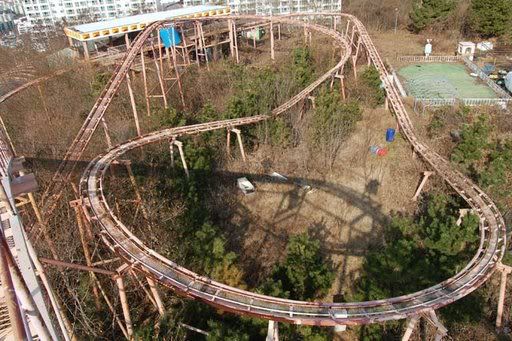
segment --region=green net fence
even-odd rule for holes
[[[456,64],[429,63],[427,64],[418,64],[410,65],[399,70],[398,74],[405,80],[405,86],[409,96],[417,98],[455,98],[459,99],[470,98],[496,98],[496,93],[485,84],[481,83],[477,77],[470,76],[469,72],[464,65]]]

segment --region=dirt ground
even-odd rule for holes
[[[422,55],[424,52],[424,48],[427,39],[432,39],[433,51],[433,55],[455,55],[457,47],[458,41],[455,37],[449,37],[445,35],[418,34],[414,34],[407,31],[399,30],[396,34],[392,31],[378,32],[380,31],[371,31],[370,35],[378,50],[383,58],[393,62],[397,56],[416,55]]]
[[[349,290],[357,277],[368,248],[382,243],[381,229],[391,211],[412,211],[415,206],[411,201],[423,169],[421,163],[412,159],[410,146],[399,137],[392,143],[385,143],[385,129],[397,126],[393,117],[382,109],[366,111],[355,132],[344,144],[331,171],[320,168],[304,159],[305,152],[301,147],[289,150],[262,148],[248,155],[248,162],[244,163],[237,158],[228,165],[227,170],[231,175],[231,186],[226,187],[221,196],[233,196],[237,203],[231,226],[238,226],[239,231],[230,231],[233,239],[238,241],[242,263],[264,277],[273,264],[284,256],[288,236],[307,231],[320,240],[323,250],[333,262],[337,276],[330,295],[342,293]],[[238,176],[245,176],[257,187],[255,194],[244,196],[234,187]],[[369,150],[370,145],[386,146],[390,151],[386,157],[373,156]],[[289,179],[285,182],[280,182],[268,175],[273,172],[278,172]],[[302,185],[311,186],[311,190],[303,190]]]

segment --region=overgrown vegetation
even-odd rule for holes
[[[447,18],[455,7],[455,0],[422,0],[415,2],[413,10],[410,14],[411,24],[410,26],[413,31],[417,33],[429,27],[438,22]]]
[[[370,105],[373,107],[384,104],[386,95],[385,92],[380,75],[376,67],[372,66],[366,68],[362,75],[362,79],[365,84],[370,90],[368,96],[371,101]]]
[[[461,224],[457,225],[457,220],[460,206],[455,199],[441,193],[433,193],[425,197],[421,210],[415,215],[394,215],[385,230],[385,242],[383,248],[371,249],[365,260],[364,273],[357,286],[358,290],[353,299],[358,300],[375,300],[402,295],[424,289],[442,281],[453,275],[462,268],[474,253],[478,244],[478,218],[472,214],[463,218]],[[383,325],[371,325],[363,327],[361,333],[361,340],[388,339],[397,338],[403,333],[401,322],[394,322]],[[470,314],[471,308],[457,310],[457,316],[450,316],[455,319],[464,319],[464,314]]]
[[[334,274],[327,259],[321,253],[319,241],[311,239],[307,234],[301,234],[290,238],[287,247],[287,257],[283,263],[275,266],[271,277],[263,285],[261,289],[264,293],[274,296],[298,300],[308,300],[324,296],[330,288],[334,278]]]
[[[338,91],[332,91],[327,88],[320,89],[319,95],[316,98],[316,109],[310,125],[310,144],[316,149],[322,153],[324,161],[329,167],[332,167],[336,156],[341,146],[348,136],[355,128],[357,122],[361,119],[362,115],[361,108],[357,102],[344,102],[341,97]]]
[[[468,21],[472,30],[484,37],[498,37],[504,35],[510,29],[512,22],[512,2],[509,0],[472,0],[470,10]]]
[[[438,139],[443,137],[448,139],[447,135],[451,135],[452,141],[455,136],[454,142],[443,144],[444,152],[451,160],[458,167],[477,183],[481,188],[491,196],[503,213],[507,224],[509,222],[512,205],[510,198],[512,191],[512,164],[511,160],[512,154],[512,141],[509,134],[509,129],[505,126],[508,118],[498,111],[463,107],[453,110],[448,108],[437,110],[433,113],[429,125],[429,136]],[[510,251],[505,257],[505,262],[510,265]]]

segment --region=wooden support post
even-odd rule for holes
[[[242,157],[242,158],[245,163],[246,159],[245,153],[244,149],[241,135],[241,131],[238,129],[234,128],[230,130],[235,133],[237,135],[237,139],[238,141],[239,147]]]
[[[159,314],[162,316],[165,314],[165,308],[162,301],[155,282],[150,277],[146,277],[146,279],[150,288],[152,294],[158,309]]]
[[[496,322],[496,328],[500,329],[502,327],[503,323],[503,315],[505,298],[506,290],[507,278],[510,273],[512,273],[512,267],[501,264],[500,265],[498,269],[501,271],[501,279],[499,297],[498,302]]]
[[[234,41],[233,24],[231,19],[230,19],[226,22],[228,23],[229,33],[230,50],[230,54],[232,58],[235,58],[234,45]]]
[[[103,118],[102,116],[101,121],[103,128],[107,145],[108,149],[112,148],[112,142],[108,131],[108,127],[106,121],[104,117]]]
[[[315,109],[316,109],[316,97],[314,96],[308,96],[309,101],[310,100],[312,104],[312,108]]]
[[[389,100],[387,96],[385,96],[385,100],[384,107],[386,111],[389,111]]]
[[[198,42],[199,36],[198,27],[196,23],[194,23],[194,34],[195,38],[194,41],[195,55],[196,59],[196,63],[198,67],[200,66],[199,51],[199,46]]]
[[[129,73],[126,74],[126,79],[129,95],[132,108],[132,110],[135,122],[137,134],[139,136],[141,136],[141,131],[138,116],[135,100],[135,99],[132,87],[131,80]]]
[[[357,81],[357,75],[358,77],[357,70],[357,60],[353,55],[352,58],[352,65],[355,81]]]
[[[278,40],[281,40],[281,25],[280,23],[277,25],[278,29]]]
[[[174,167],[175,160],[174,157],[174,142],[176,139],[174,136],[173,138],[169,140],[169,148],[171,159],[171,167],[175,168]]]
[[[154,45],[152,45],[153,58],[156,70],[157,70],[157,74],[160,87],[164,104],[165,109],[169,108],[168,107],[167,97],[166,94],[165,87],[161,71],[159,64],[155,58],[155,54]]]
[[[276,321],[269,320],[266,341],[279,341],[278,324],[278,322]]]
[[[196,41],[199,40],[199,50],[202,50],[202,54],[204,57],[208,72],[209,70],[209,60],[207,52],[207,50],[202,23],[203,22],[197,21],[196,20],[197,33],[196,37]]]
[[[408,341],[410,338],[420,318],[419,316],[413,316],[408,321],[406,330],[402,338],[402,341]]]
[[[336,31],[337,31],[337,16],[334,16],[333,20],[334,20],[333,26],[333,30]]]
[[[350,38],[350,44],[353,48],[354,44],[354,40],[356,31],[356,27],[354,24],[352,27],[352,30]],[[347,33],[348,35],[348,30]]]
[[[434,310],[429,310],[428,314],[426,316],[428,321],[432,323],[437,329],[435,337],[435,341],[441,341],[443,337],[447,336],[447,330],[444,326],[438,319],[436,315]]]
[[[273,25],[273,21],[274,20],[270,19],[270,37],[271,59],[274,60],[275,60],[274,45],[274,36]]]
[[[133,327],[130,314],[128,302],[124,285],[123,278],[122,276],[118,276],[116,279],[116,283],[118,288],[121,304],[124,317],[125,321],[128,338],[131,339],[133,338]]]
[[[130,40],[128,34],[129,33],[125,33],[124,38],[125,38],[125,42],[127,49],[129,49],[131,44],[130,45]]]
[[[305,23],[303,27],[304,31],[304,44],[307,45],[308,39],[308,33],[306,24]]]
[[[345,31],[345,35],[348,37],[350,26],[350,21],[347,21],[347,25]]]
[[[182,86],[181,77],[179,71],[177,60],[177,56],[176,47],[177,46],[173,45],[172,50],[172,62],[179,91],[180,95],[180,98],[183,106],[185,109],[185,103],[184,94]]]
[[[144,53],[144,46],[141,50],[141,60],[142,72],[144,88],[144,91],[146,103],[147,116],[151,116],[150,109],[150,105],[148,89],[147,82],[147,78],[145,62]]]
[[[181,34],[183,47],[184,49],[183,48],[184,57],[183,55],[184,61],[184,62],[186,65],[190,65],[191,64],[190,59],[188,47],[188,45],[184,31],[182,25],[180,28],[181,30]]]
[[[233,36],[234,40],[234,47],[236,58],[236,62],[239,63],[239,59],[238,44],[238,37],[236,28],[236,24],[234,20],[232,23]]]
[[[359,54],[362,42],[361,41],[361,36],[358,36],[358,41],[356,49],[355,56],[356,62],[359,57]]]
[[[176,145],[178,148],[183,167],[186,174],[187,178],[190,178],[189,170],[188,169],[184,154],[183,147],[183,143],[179,141],[175,140],[173,140],[171,146]]]
[[[230,152],[231,138],[231,132],[229,128],[227,129],[226,140],[227,140],[226,147],[226,151],[228,156],[232,155],[231,154]]]
[[[81,242],[87,266],[92,267],[92,258],[90,250],[87,241],[85,229],[80,206],[82,200],[70,201],[71,208],[72,206],[74,210],[78,226],[78,228]],[[100,300],[97,286],[94,282],[94,278],[92,278],[92,271],[90,274],[93,281],[92,286],[95,305],[98,310],[101,308]]]
[[[342,74],[340,74],[335,77],[340,79],[340,92],[342,96],[343,100],[346,100],[346,93],[344,79],[344,75]]]
[[[83,41],[82,44],[84,52],[84,57],[87,62],[90,58],[87,42],[88,41]]]
[[[163,62],[162,45],[161,38],[158,29],[157,36],[158,50],[158,54],[160,69],[160,75],[163,80],[164,78],[164,73]]]
[[[416,192],[412,199],[413,201],[417,201],[418,198],[429,177],[435,173],[431,171],[425,171],[424,174],[423,178],[419,186],[418,187]]]
[[[457,226],[460,226],[464,217],[471,213],[472,213],[473,210],[471,209],[459,209],[459,217],[456,223]]]
[[[137,273],[132,269],[130,269],[129,272],[139,285],[142,290],[143,290],[147,297],[154,306],[156,308],[158,308],[151,292],[146,288],[144,284],[137,275]]]
[[[58,267],[62,267],[67,268],[83,271],[97,273],[109,276],[114,276],[118,273],[108,270],[101,268],[93,267],[80,264],[73,263],[52,259],[44,258],[40,257],[39,260],[40,262]]]

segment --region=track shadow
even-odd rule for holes
[[[229,235],[230,250],[242,250],[251,227],[256,221],[264,236],[252,246],[253,253],[241,256],[248,267],[253,270],[248,282],[257,281],[256,274],[261,274],[264,267],[265,255],[258,251],[264,250],[266,245],[272,243],[279,257],[284,254],[289,233],[276,227],[280,224],[288,224],[293,227],[298,221],[311,220],[302,215],[302,208],[306,205],[319,212],[327,218],[334,220],[339,229],[346,229],[346,236],[343,241],[329,229],[324,218],[310,223],[306,228],[313,237],[321,241],[322,251],[329,255],[342,257],[337,268],[338,276],[338,291],[353,281],[355,274],[350,274],[347,266],[349,257],[364,257],[367,247],[354,247],[358,245],[367,245],[379,235],[378,229],[388,221],[388,217],[382,210],[382,205],[372,197],[378,193],[380,183],[374,179],[368,179],[363,193],[342,184],[304,177],[288,177],[288,183],[293,184],[306,183],[317,191],[322,191],[346,203],[347,207],[359,210],[358,214],[349,220],[340,212],[331,210],[318,203],[303,190],[297,186],[285,192],[259,189],[258,185],[264,184],[281,183],[269,175],[241,172],[215,171],[214,175],[217,180],[214,185],[236,194],[236,178],[245,177],[256,184],[259,194],[278,194],[282,195],[271,219],[266,219],[248,209],[243,203],[232,200],[225,208],[226,200],[221,200],[216,204],[217,209],[228,210],[220,213],[213,212],[217,218],[215,222],[225,228]],[[34,158],[27,158],[27,166],[35,166],[38,171],[55,171],[62,160]],[[133,162],[132,166],[137,168],[139,175],[150,176],[156,172],[163,173],[169,169],[144,162]],[[77,161],[75,165],[75,176],[77,180],[90,161]],[[362,231],[358,225],[362,219],[370,219],[370,228]],[[121,178],[128,175],[125,171],[116,172],[116,177]],[[234,215],[238,215],[239,219],[236,224],[230,223]],[[112,165],[112,168],[125,168],[121,165]]]

